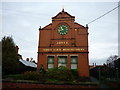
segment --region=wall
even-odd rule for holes
[[[76,17],[72,16],[63,10],[63,11],[58,13],[55,17],[52,17],[52,23],[49,24],[44,27],[39,29],[39,35],[38,52],[38,63],[37,67],[39,70],[40,64],[43,64],[45,69],[47,69],[47,56],[50,55],[54,55],[55,57],[54,62],[55,60],[54,66],[57,67],[58,61],[57,55],[68,55],[67,60],[67,68],[70,69],[70,55],[73,54],[77,54],[78,56],[78,66],[79,74],[80,76],[84,76],[89,77],[89,68],[88,63],[89,65],[88,54],[88,28],[87,26],[85,27],[75,22],[75,18]],[[58,27],[61,25],[66,25],[68,29],[68,33],[65,35],[63,35],[59,34],[58,29]]]

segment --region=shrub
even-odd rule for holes
[[[38,80],[36,81],[44,80],[45,79],[45,75],[41,73],[34,71],[30,72],[32,71],[27,72],[29,71],[25,72],[23,75],[23,79],[26,80]]]
[[[68,81],[72,80],[72,75],[71,71],[66,68],[67,67],[62,66],[57,68],[52,69],[48,69],[48,71],[46,73],[48,80],[49,78],[52,79],[62,81]]]
[[[78,79],[79,77],[78,70],[77,69],[74,69],[70,70],[70,71],[72,75],[73,79]]]
[[[90,78],[86,77],[79,77],[78,81],[79,80],[81,82],[89,82],[90,80]]]
[[[9,74],[11,75],[6,75],[3,77],[2,78],[7,79],[10,80],[8,79],[14,80],[18,80],[23,79],[23,74]]]

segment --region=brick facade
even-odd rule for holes
[[[41,63],[45,69],[49,69],[47,68],[52,67],[54,68],[59,66],[60,65],[66,66],[69,69],[73,69],[77,68],[79,72],[79,75],[82,76],[89,77],[89,72],[88,47],[88,26],[85,27],[75,22],[75,17],[70,15],[70,14],[64,11],[64,8],[62,11],[58,13],[55,17],[52,17],[52,23],[42,28],[40,26],[39,30],[39,34],[38,51],[38,62],[37,67],[39,70]],[[52,59],[52,64],[47,61]],[[73,59],[73,63],[72,61]]]

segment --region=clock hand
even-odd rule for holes
[[[60,29],[58,29],[58,31],[63,31]]]
[[[62,30],[60,31],[64,30],[61,26],[61,28]]]

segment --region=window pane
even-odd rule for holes
[[[48,69],[53,68],[54,68],[54,56],[48,56]]]
[[[60,58],[58,62],[59,63],[66,64],[66,60],[64,58]]]
[[[54,56],[48,56],[48,64],[53,64],[54,62]]]
[[[71,63],[76,64],[77,63],[77,59],[73,58],[72,60],[71,58]]]
[[[71,56],[71,64],[77,64],[77,56]]]
[[[58,67],[62,66],[66,67],[66,64],[58,64]]]
[[[77,69],[78,57],[76,56],[71,56],[71,69]]]
[[[66,68],[67,60],[67,56],[58,56],[58,67],[61,66],[65,66]]]
[[[71,69],[77,69],[77,64],[71,64]]]
[[[48,64],[48,69],[53,68],[54,68],[54,64]]]

